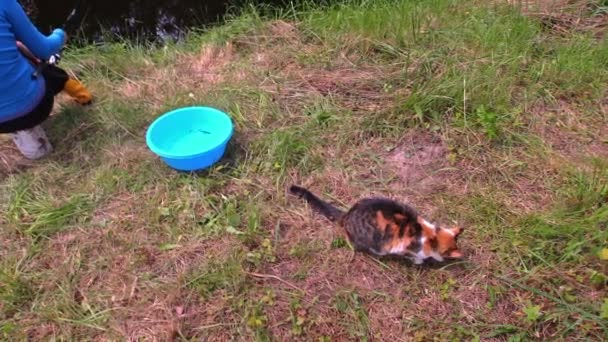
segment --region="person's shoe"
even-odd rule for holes
[[[77,102],[82,105],[88,105],[92,103],[92,96],[91,94],[82,83],[75,79],[71,78],[64,84],[64,90]]]
[[[45,133],[44,129],[40,126],[35,127],[27,130],[18,131],[12,134],[13,141],[23,156],[32,160],[39,159],[47,155],[52,152],[53,148]]]

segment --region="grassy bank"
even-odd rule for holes
[[[608,335],[607,257],[608,193],[608,50],[605,1],[539,2],[546,10],[541,16],[531,5],[442,0],[419,1],[389,0],[288,10],[270,15],[251,9],[206,32],[192,33],[186,41],[159,48],[123,42],[68,51],[62,63],[87,84],[97,98],[94,107],[81,108],[62,98],[46,128],[56,149],[50,158],[35,163],[23,160],[6,137],[0,137],[0,335],[4,339],[74,339],[285,340],[600,340]],[[441,267],[416,267],[406,262],[378,259],[348,250],[338,231],[284,191],[292,183],[302,184],[345,206],[366,195],[383,195],[407,201],[438,222],[456,221],[467,227],[461,242],[468,257],[465,262]],[[192,104],[213,105],[231,114],[236,132],[225,159],[213,169],[199,174],[174,173],[147,150],[143,134],[152,120],[167,109]]]

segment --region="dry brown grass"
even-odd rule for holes
[[[332,98],[336,104],[355,111],[365,112],[385,110],[398,94],[384,92],[384,84],[401,72],[397,65],[393,71],[377,67],[353,66],[337,68],[332,70],[321,70],[313,67],[307,68],[294,67],[293,70],[280,70],[281,74],[288,80],[278,83],[273,80],[268,80],[261,85],[263,89],[272,94],[276,101],[283,103],[291,110],[309,104],[311,99],[322,97]]]
[[[554,150],[565,157],[581,162],[586,158],[593,157],[606,157],[605,147],[606,143],[603,138],[608,111],[605,105],[599,104],[596,112],[586,113],[581,116],[581,108],[576,104],[567,102],[562,100],[552,105],[543,104],[539,104],[530,109],[533,114],[530,125],[530,129],[543,139],[544,142]]]
[[[604,14],[592,17],[581,17],[580,15],[543,13],[537,15],[545,28],[557,34],[564,36],[568,36],[574,33],[582,33],[593,32],[595,37],[599,40],[604,37],[608,23],[608,14]]]
[[[128,194],[117,196],[108,203],[98,209],[91,222],[91,226],[77,229],[55,236],[38,256],[34,267],[41,272],[53,272],[55,276],[39,286],[48,290],[68,285],[59,279],[77,279],[71,286],[64,288],[73,299],[75,305],[110,308],[111,314],[107,326],[111,329],[101,336],[120,336],[132,339],[148,339],[165,340],[173,338],[183,331],[190,333],[193,327],[200,327],[202,323],[214,324],[210,310],[214,307],[221,312],[222,301],[215,306],[211,303],[199,303],[195,293],[183,287],[184,280],[191,271],[201,267],[209,260],[220,257],[236,243],[228,238],[212,240],[202,240],[195,238],[184,238],[175,249],[165,251],[159,250],[159,242],[164,240],[163,236],[151,230],[139,205],[146,196],[144,192],[138,199]],[[52,332],[65,329],[66,325],[56,322],[40,326],[34,323],[29,326],[28,321],[36,322],[36,316],[23,319],[29,335],[44,338],[49,337]],[[90,338],[95,330],[84,329],[80,332]]]
[[[6,177],[11,174],[24,170],[33,165],[33,163],[29,161],[21,155],[17,148],[7,136],[5,137],[0,145],[0,181]]]
[[[177,79],[186,82],[195,82],[191,84],[187,83],[181,84],[198,89],[208,89],[219,83],[229,81],[231,81],[224,78],[230,76],[226,69],[234,60],[234,49],[232,43],[228,43],[224,46],[204,46],[199,54],[194,56],[185,56],[180,60],[176,66],[177,72]]]
[[[398,175],[400,182],[413,191],[416,190],[422,192],[442,191],[441,186],[445,184],[446,174],[442,170],[448,168],[448,150],[444,142],[440,136],[430,134],[423,132],[413,131],[401,138],[398,146],[390,152],[387,159],[392,165]]]
[[[546,29],[555,34],[567,37],[574,33],[584,33],[593,32],[595,37],[602,39],[606,31],[608,24],[608,14],[602,13],[595,15],[589,15],[596,9],[594,3],[587,0],[531,0],[527,1],[517,0],[509,0],[510,3],[527,15],[538,18]]]

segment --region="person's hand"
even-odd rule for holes
[[[64,30],[60,28],[57,28],[53,30],[52,34],[56,36],[60,34],[61,34],[63,38],[62,42],[62,46],[66,44],[68,37],[67,32]]]

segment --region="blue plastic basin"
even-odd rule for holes
[[[183,171],[194,171],[207,168],[219,161],[224,154],[228,143],[233,133],[233,123],[227,114],[215,108],[195,106],[177,109],[163,114],[153,122],[147,130],[146,141],[150,150],[160,157],[166,164],[175,169]]]

